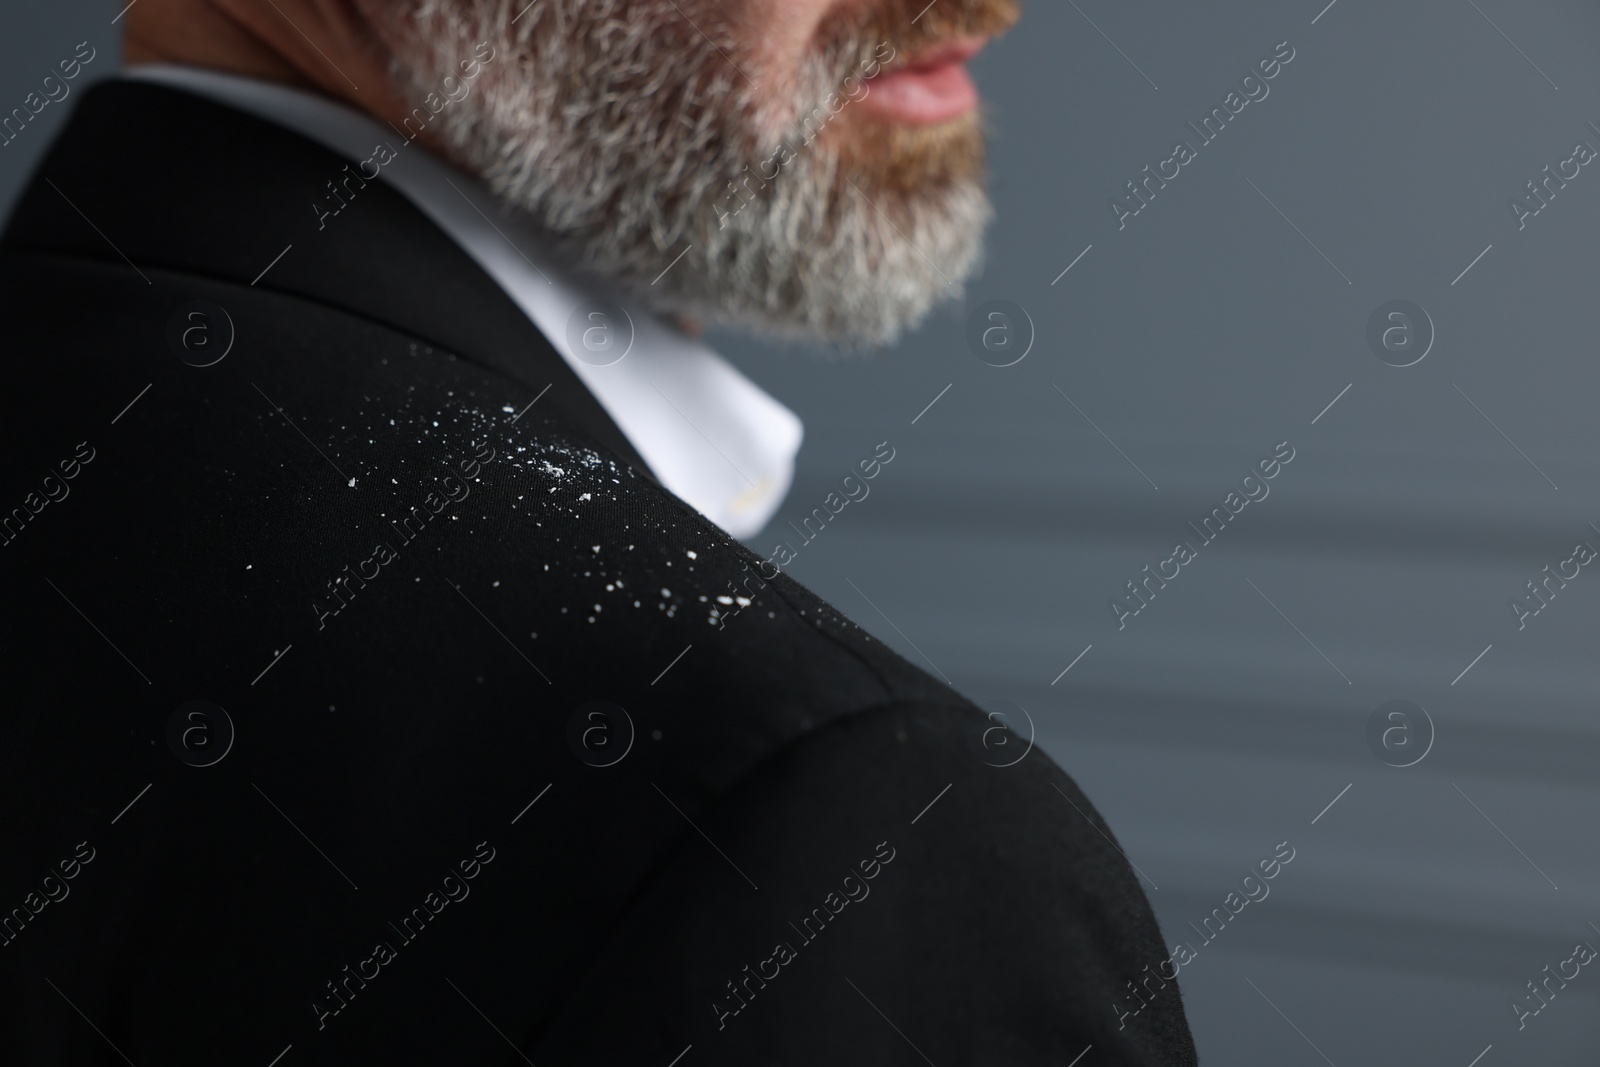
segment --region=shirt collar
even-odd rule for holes
[[[623,302],[593,282],[573,278],[542,245],[538,231],[524,218],[506,213],[482,182],[417,148],[394,130],[332,100],[288,87],[229,74],[176,65],[138,65],[123,75],[181,89],[282,125],[354,161],[372,159],[376,145],[388,145],[393,158],[381,165],[378,175],[421,210],[484,269],[531,320],[591,392],[667,489],[737,538],[753,537],[772,518],[789,490],[803,431],[799,418],[710,349],[638,308],[629,308],[620,324],[602,308]],[[585,329],[597,326],[631,343],[622,359],[609,363],[610,353],[574,355]]]

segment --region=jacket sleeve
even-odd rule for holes
[[[1175,1067],[1197,1063],[1176,984],[1159,977],[1169,956],[1136,876],[1091,805],[1067,775],[1037,749],[1008,767],[984,733],[995,726],[973,708],[901,703],[850,716],[789,745],[698,816],[686,809],[683,842],[640,894],[623,925],[551,1024],[535,1037],[534,1062],[668,1062],[684,1051],[683,1064],[1066,1065],[1092,1047],[1084,1064]]]

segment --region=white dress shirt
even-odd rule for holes
[[[615,296],[563,275],[554,257],[541,250],[539,234],[523,217],[507,213],[480,181],[417,147],[370,117],[324,97],[272,83],[186,66],[139,64],[123,75],[184,90],[292,129],[354,162],[370,158],[377,143],[389,144],[397,154],[377,175],[406,197],[463,248],[519,306],[606,410],[664,486],[735,537],[751,537],[768,523],[790,489],[802,433],[801,420],[709,348],[643,311],[630,311],[634,340],[624,359],[602,366],[576,358],[568,346],[568,323],[579,306],[604,301],[623,303]]]

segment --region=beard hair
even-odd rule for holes
[[[832,127],[833,116],[871,88],[860,80],[888,44],[897,56],[960,36],[995,34],[1016,18],[1016,0],[947,0],[914,19],[922,0],[890,0],[828,17],[798,73],[764,71],[745,42],[725,4],[706,0],[513,0],[368,0],[395,29],[394,76],[408,98],[422,99],[485,40],[495,49],[470,92],[434,117],[450,156],[486,182],[499,199],[530,217],[567,259],[657,311],[734,325],[781,338],[886,344],[920,322],[940,299],[960,299],[963,281],[980,263],[982,232],[993,213],[982,183],[982,139],[976,115],[921,129],[859,120]]]

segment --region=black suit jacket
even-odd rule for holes
[[[312,207],[347,162],[294,133],[166,87],[112,82],[88,93],[21,200],[0,247],[0,315],[6,336],[0,483],[0,655],[6,692],[0,732],[0,1056],[6,1063],[481,1064],[1069,1064],[1187,1065],[1196,1061],[1175,985],[1149,980],[1168,955],[1137,880],[1086,798],[1040,751],[1000,768],[989,719],[667,494],[546,340],[460,248],[379,179],[326,221]],[[719,595],[753,600],[719,620]]]

